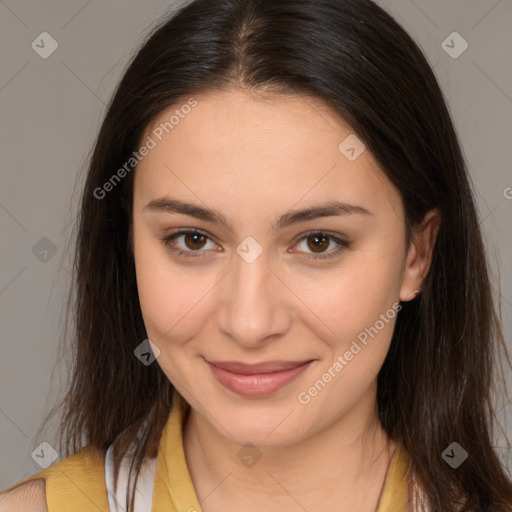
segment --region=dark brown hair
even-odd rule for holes
[[[350,125],[369,149],[400,194],[405,209],[407,240],[429,210],[437,208],[443,217],[429,270],[418,298],[404,303],[397,320],[389,352],[378,378],[378,408],[381,421],[389,436],[404,446],[410,458],[412,474],[421,489],[425,506],[436,512],[512,510],[512,485],[492,447],[496,425],[493,404],[499,358],[509,361],[498,313],[502,309],[493,296],[480,224],[464,159],[447,105],[434,74],[420,48],[385,11],[369,0],[195,0],[173,13],[152,31],[128,66],[109,105],[91,157],[81,203],[76,246],[74,296],[70,298],[76,318],[72,383],[60,407],[64,409],[59,438],[64,439],[66,457],[82,448],[82,440],[102,454],[121,433],[115,468],[139,428],[144,432],[133,467],[137,475],[144,456],[156,456],[160,437],[172,406],[174,388],[157,363],[145,367],[134,355],[134,350],[147,336],[138,300],[133,253],[130,241],[134,169],[100,199],[97,192],[140,146],[143,135],[154,118],[168,107],[183,103],[196,94],[235,87],[260,93],[302,95],[321,99]],[[443,450],[456,440],[470,455],[458,469],[452,469],[441,457]]]

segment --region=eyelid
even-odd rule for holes
[[[177,230],[164,236],[162,240],[170,239],[173,237],[177,237],[182,234],[188,234],[188,233],[201,235],[207,238],[212,241],[215,241],[215,237],[214,237],[207,232],[198,228],[180,228],[182,229],[177,229]]]
[[[305,258],[312,260],[318,260],[325,259],[325,260],[336,257],[339,254],[350,247],[350,242],[341,238],[339,234],[328,231],[322,230],[312,230],[314,231],[309,231],[302,235],[300,235],[300,238],[293,244],[296,245],[311,236],[319,235],[328,239],[329,240],[334,242],[338,246],[334,249],[324,253],[303,253]]]
[[[160,238],[163,244],[170,250],[181,255],[185,255],[191,257],[205,257],[200,254],[207,252],[202,250],[192,251],[190,250],[186,251],[172,246],[173,240],[183,235],[191,233],[192,234],[198,234],[205,237],[207,240],[219,245],[212,236],[208,233],[200,229],[196,228],[183,228],[174,232],[167,234]]]
[[[298,244],[309,237],[319,235],[327,238],[337,244],[337,248],[324,253],[306,253],[299,251],[292,251],[300,253],[305,258],[309,260],[325,260],[333,258],[350,247],[350,242],[341,238],[339,234],[324,230],[311,230],[300,235],[293,244],[294,246]],[[182,235],[189,234],[198,234],[219,245],[211,235],[205,231],[197,228],[183,228],[159,238],[163,244],[170,250],[181,256],[190,257],[206,257],[201,254],[209,251],[199,250],[194,251],[190,250],[183,250],[172,246],[172,241]]]

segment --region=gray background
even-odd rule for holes
[[[70,269],[69,244],[86,161],[109,98],[129,58],[147,31],[174,2],[131,0],[0,0],[0,100],[2,141],[0,207],[1,264],[0,271],[0,322],[1,342],[0,381],[0,490],[41,469],[31,455],[41,442],[53,442],[56,422],[36,438],[36,433],[47,410],[61,397],[66,386],[69,361],[58,353]],[[501,281],[502,312],[506,339],[511,347],[512,321],[512,234],[510,230],[512,215],[512,141],[512,0],[388,0],[380,2],[423,47],[446,95],[466,154],[486,238],[497,291]],[[56,52],[43,60],[30,45],[43,32],[48,32],[59,43]],[[441,47],[444,40],[456,30],[470,45],[460,57],[454,59]],[[505,401],[497,406],[503,421],[508,414],[508,437],[512,438],[512,413]],[[499,453],[510,466],[512,455],[500,448]],[[459,42],[448,42],[458,50]],[[503,440],[496,440],[497,446],[503,446]]]

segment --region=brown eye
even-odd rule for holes
[[[349,242],[341,239],[333,235],[323,232],[311,232],[302,237],[297,245],[300,245],[304,240],[306,244],[305,250],[298,251],[304,253],[304,258],[318,260],[332,258],[338,255],[350,246]],[[333,242],[335,249],[329,251],[327,250],[330,246]]]
[[[185,244],[189,249],[194,250],[202,249],[206,242],[206,237],[199,233],[185,233],[183,239]]]
[[[167,248],[179,256],[192,257],[207,257],[207,253],[212,251],[202,250],[207,246],[209,241],[214,246],[214,250],[219,250],[215,248],[216,244],[205,233],[192,229],[188,230],[182,230],[162,238],[160,239]]]
[[[322,235],[311,235],[306,238],[312,241],[310,244],[308,240],[308,247],[314,252],[323,252],[329,245],[330,241],[329,237]]]

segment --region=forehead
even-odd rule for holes
[[[398,195],[369,152],[365,149],[354,161],[347,149],[353,147],[358,152],[361,148],[351,127],[335,112],[319,99],[297,95],[265,96],[232,89],[224,91],[193,96],[194,103],[184,101],[162,112],[147,128],[143,140],[152,139],[154,146],[140,162],[135,173],[135,197],[151,199],[164,195],[178,196],[192,200],[199,200],[225,210],[253,208],[254,212],[262,213],[262,205],[266,205],[266,210],[279,206],[279,210],[290,208],[300,202],[310,204],[317,199],[344,199],[378,208],[397,208]],[[188,104],[195,104],[192,108],[184,107]]]

